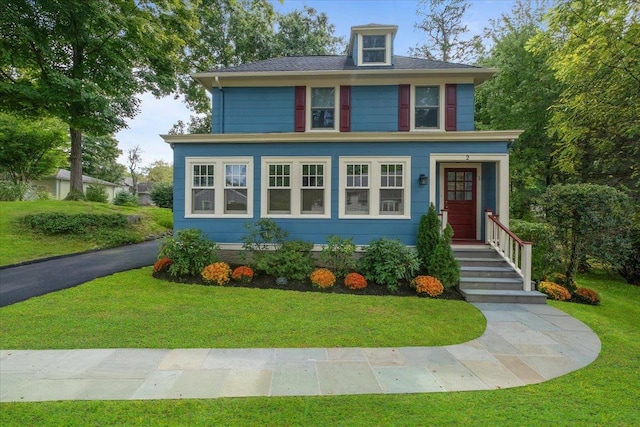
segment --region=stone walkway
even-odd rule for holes
[[[0,350],[0,401],[103,400],[210,398],[237,396],[289,396],[435,392],[498,389],[537,383],[563,375],[586,366],[596,359],[600,351],[600,340],[589,327],[572,317],[547,305],[501,304],[479,304],[474,304],[487,317],[487,329],[481,337],[463,344],[440,347],[267,349],[173,349],[21,350]]]

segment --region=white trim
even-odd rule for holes
[[[339,156],[339,184],[338,188],[339,196],[338,218],[343,219],[411,219],[411,193],[412,189],[411,172],[411,156],[384,157],[378,156],[363,157],[361,156]],[[383,164],[403,164],[403,189],[404,193],[403,208],[403,213],[400,215],[381,215],[379,210],[380,202],[380,174],[379,167]],[[347,174],[346,167],[348,163],[369,164],[369,207],[370,211],[368,215],[358,215],[346,214],[346,199],[345,195]]]
[[[250,143],[254,144],[267,143],[288,143],[339,142],[345,144],[353,142],[383,143],[398,142],[414,142],[419,143],[432,142],[462,143],[475,141],[494,142],[509,142],[518,138],[523,131],[519,130],[491,131],[463,131],[449,132],[435,130],[426,132],[302,132],[280,133],[248,133],[226,134],[204,134],[160,135],[166,143],[172,144],[181,143]]]
[[[429,200],[436,201],[436,167],[438,163],[455,163],[461,167],[466,167],[466,164],[480,163],[484,162],[496,164],[496,202],[497,210],[496,214],[500,216],[500,220],[504,225],[508,226],[509,222],[509,154],[466,154],[453,153],[449,154],[431,154],[429,176],[431,184],[429,190]],[[439,185],[444,186],[442,179]],[[477,212],[478,215],[482,215],[482,212]],[[481,195],[477,199],[481,199]]]
[[[357,33],[358,43],[357,62],[356,66],[364,67],[379,66],[387,66],[391,65],[391,48],[392,42],[391,31],[381,31],[380,29],[370,30],[371,31],[363,30]],[[385,36],[385,62],[378,62],[372,63],[363,61],[363,36]]]
[[[261,217],[270,218],[285,218],[306,219],[331,218],[331,156],[314,156],[302,157],[292,156],[288,157],[280,156],[263,156],[261,159]],[[301,212],[301,194],[302,186],[301,182],[302,174],[301,170],[303,164],[324,164],[324,189],[325,193],[324,208],[324,214],[306,214]],[[291,165],[290,187],[291,193],[291,213],[281,214],[268,214],[268,190],[269,174],[268,165],[274,163]]]
[[[185,157],[185,174],[184,197],[185,195],[184,218],[253,218],[253,195],[254,191],[253,172],[253,157],[195,157]],[[237,164],[246,165],[247,169],[246,173],[247,191],[247,213],[241,214],[230,214],[224,213],[224,203],[225,177],[224,166],[228,164]],[[215,193],[214,202],[214,214],[192,213],[193,166],[192,165],[214,165],[214,189]]]
[[[440,209],[444,207],[445,191],[448,191],[444,187],[444,170],[447,168],[461,168],[476,169],[476,239],[479,240],[481,236],[482,212],[482,165],[479,163],[449,163],[439,162],[439,184],[440,196],[438,202]]]
[[[308,132],[320,132],[318,133],[329,132],[334,133],[339,132],[340,126],[340,86],[335,86],[332,84],[321,85],[323,84],[306,85],[305,122],[305,131]],[[312,129],[311,105],[312,103],[312,88],[334,88],[334,127],[330,128]]]
[[[413,132],[436,132],[444,130],[445,112],[444,104],[445,88],[445,84],[437,83],[431,84],[411,84],[410,95],[410,130]],[[434,128],[416,128],[415,123],[416,92],[416,91],[416,87],[439,87],[438,104],[438,127]]]

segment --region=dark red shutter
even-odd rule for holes
[[[445,131],[457,131],[457,84],[445,84]]]
[[[350,132],[351,106],[351,86],[340,86],[340,132]]]
[[[295,123],[294,127],[296,132],[305,132],[306,128],[306,122],[305,118],[306,114],[306,86],[295,86]]]
[[[411,85],[399,85],[399,97],[398,120],[398,131],[410,131],[410,97]]]

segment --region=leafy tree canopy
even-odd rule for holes
[[[118,141],[111,135],[96,136],[88,135],[84,135],[83,142],[83,170],[86,175],[99,179],[115,183],[119,183],[123,181],[125,175],[126,167],[116,162],[119,156],[123,153],[118,147]]]
[[[144,178],[145,180],[154,184],[163,183],[173,183],[173,166],[166,162],[161,160],[157,160],[148,166],[143,170]]]
[[[15,183],[34,180],[55,172],[57,168],[65,166],[66,154],[68,147],[68,134],[65,125],[58,119],[49,117],[31,118],[26,118],[15,115],[0,112],[0,173],[5,174]]]

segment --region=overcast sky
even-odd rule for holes
[[[422,44],[423,33],[414,29],[418,0],[286,0],[282,3],[272,0],[276,11],[285,13],[307,5],[327,14],[331,23],[336,27],[336,35],[348,38],[352,26],[362,25],[372,23],[398,25],[398,30],[395,42],[395,54],[406,55],[410,47]],[[128,128],[116,133],[120,148],[124,153],[119,162],[125,164],[126,152],[137,145],[141,146],[143,163],[146,165],[157,160],[173,163],[173,154],[171,149],[159,135],[164,134],[179,120],[188,121],[190,113],[181,100],[176,100],[171,97],[156,99],[151,94],[144,94],[139,97],[141,101],[141,112],[132,120],[128,121]],[[497,18],[503,13],[509,12],[513,4],[513,0],[470,0],[471,6],[467,14],[467,25],[471,34],[481,34],[484,28],[489,25],[489,20]]]

